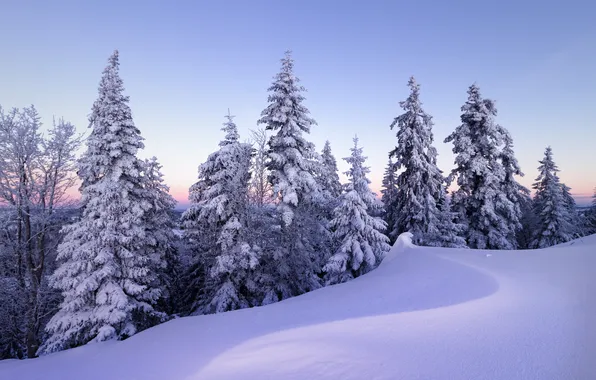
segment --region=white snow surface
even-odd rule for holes
[[[407,235],[403,233],[378,269],[350,282],[325,288],[271,305],[214,315],[180,318],[142,332],[125,341],[96,343],[30,360],[8,360],[0,362],[0,379],[210,379],[320,379],[413,380],[417,379],[596,380],[596,235],[546,249],[527,251],[487,251],[415,247]]]

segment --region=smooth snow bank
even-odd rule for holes
[[[549,249],[529,251],[486,251],[413,247],[407,235],[402,235],[378,269],[346,284],[329,287],[269,306],[215,315],[181,318],[145,331],[125,341],[94,344],[32,360],[0,362],[0,379],[210,379],[335,379],[409,379],[475,379],[595,380],[596,373],[596,235]]]

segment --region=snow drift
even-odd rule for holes
[[[325,288],[272,305],[220,314],[177,319],[138,334],[125,341],[93,344],[27,361],[8,360],[0,363],[0,379],[277,379],[475,379],[562,379],[585,380],[596,379],[596,276],[596,235],[547,249],[528,251],[486,251],[413,247],[408,235],[403,234],[377,270],[350,282]]]

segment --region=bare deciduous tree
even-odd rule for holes
[[[0,206],[3,212],[2,225],[3,249],[12,251],[12,255],[1,254],[0,278],[5,282],[12,285],[11,304],[15,305],[4,313],[20,313],[21,315],[3,317],[13,320],[7,342],[2,340],[2,356],[35,357],[38,346],[42,322],[50,312],[47,308],[52,291],[47,288],[44,282],[48,252],[53,250],[58,241],[58,231],[62,221],[56,217],[58,209],[67,206],[67,190],[75,184],[75,153],[81,142],[73,125],[63,120],[54,123],[46,138],[42,135],[40,118],[36,109],[32,106],[5,112],[0,107]]]
[[[265,129],[260,128],[255,130],[251,130],[251,141],[255,150],[252,165],[252,178],[250,183],[249,194],[252,203],[261,206],[273,202],[271,191],[271,186],[268,179],[268,171],[266,166],[267,144],[268,137]]]

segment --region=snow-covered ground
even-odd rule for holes
[[[143,332],[125,341],[94,344],[32,360],[0,362],[0,379],[210,379],[343,379],[409,379],[475,379],[596,380],[596,235],[548,249],[529,251],[482,251],[413,247],[403,235],[377,270],[351,282],[326,288],[273,305],[221,314],[177,319]]]

